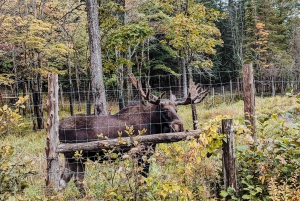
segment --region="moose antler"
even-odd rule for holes
[[[208,89],[204,90],[203,91],[199,92],[200,88],[202,90],[202,89],[199,85],[199,83],[197,84],[190,79],[190,82],[188,91],[188,95],[186,99],[182,102],[177,102],[177,105],[183,105],[194,104],[202,102],[204,99],[208,94]]]
[[[146,93],[143,91],[141,82],[139,81],[141,80],[136,79],[133,73],[130,73],[129,76],[130,79],[132,84],[133,84],[136,89],[138,89],[140,94],[143,99],[143,100],[147,100],[151,103],[154,104],[158,104],[160,103],[160,99],[162,98],[165,93],[166,92],[164,92],[158,97],[152,94],[149,89],[146,89]]]
[[[139,90],[139,92],[142,97],[142,98],[147,99],[149,99],[149,91],[150,90],[146,89],[146,95],[144,92],[142,88],[141,82],[135,78],[135,77],[132,72],[131,74],[130,72],[129,77],[131,82],[135,88]]]

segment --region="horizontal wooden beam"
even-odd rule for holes
[[[166,133],[149,135],[145,135],[137,136],[132,138],[128,137],[124,137],[115,139],[102,140],[82,143],[65,143],[59,144],[56,150],[57,153],[63,153],[79,151],[81,150],[86,151],[94,151],[104,149],[111,149],[115,147],[122,148],[128,147],[132,147],[134,142],[145,143],[167,143],[176,142],[184,140],[188,137],[197,137],[201,132],[201,130],[192,130],[190,131],[179,132],[173,133]]]
[[[18,97],[0,97],[3,99],[18,99]]]

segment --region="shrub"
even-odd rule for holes
[[[19,99],[14,105],[14,109],[5,104],[1,109],[0,107],[0,136],[6,135],[10,133],[15,133],[19,131],[24,125],[25,124],[18,122],[20,121],[22,117],[19,113],[19,109],[25,107],[23,104],[24,102],[28,100],[28,96],[24,97],[19,97]]]
[[[300,154],[300,129],[297,114],[288,114],[283,116],[282,115],[273,114],[268,117],[260,118],[258,122],[259,124],[257,129],[258,141],[256,144],[248,145],[253,147],[250,149],[246,146],[238,146],[237,151],[238,171],[237,175],[240,181],[239,186],[239,193],[238,197],[244,200],[298,200],[300,185],[299,186],[300,176],[300,162],[299,158]],[[296,95],[299,104],[300,95]],[[285,117],[288,117],[286,121]]]
[[[31,159],[24,162],[19,162],[25,160],[18,160],[23,156],[19,153],[15,153],[14,148],[9,144],[5,142],[2,142],[0,149],[0,200],[25,200],[23,197],[23,190],[29,185],[26,179],[28,175],[33,173]]]

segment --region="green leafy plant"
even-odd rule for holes
[[[16,132],[21,129],[24,125],[25,124],[18,122],[20,121],[22,117],[19,113],[19,109],[21,108],[25,108],[24,103],[28,100],[28,96],[24,97],[19,97],[19,99],[14,105],[14,109],[5,104],[1,109],[0,107],[0,136],[3,135]]]
[[[22,157],[20,153],[16,153],[13,147],[9,144],[3,141],[0,148],[0,200],[25,200],[23,196],[23,191],[28,185],[27,176],[34,173],[32,170],[32,164],[31,160],[21,161],[16,159]]]
[[[272,198],[272,200],[295,200],[291,198],[298,194],[299,185],[294,181],[299,181],[299,174],[300,162],[299,158],[300,154],[300,143],[299,139],[300,135],[300,127],[298,122],[297,114],[289,114],[283,115],[272,114],[267,117],[259,118],[259,123],[256,133],[259,139],[257,143],[253,144],[249,144],[247,149],[237,149],[238,173],[238,177],[241,181],[239,184],[239,197],[245,200],[268,200]],[[298,104],[300,96],[297,94]],[[253,149],[249,149],[250,145]]]

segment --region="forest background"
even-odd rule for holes
[[[244,63],[253,63],[255,72],[266,78],[271,76],[274,80],[279,73],[265,73],[263,69],[289,69],[298,71],[300,46],[299,33],[299,2],[295,0],[280,1],[276,0],[209,1],[201,0],[141,0],[119,0],[109,1],[103,0],[99,2],[99,21],[101,40],[101,48],[103,80],[107,89],[111,87],[117,87],[121,103],[125,105],[131,92],[131,84],[124,78],[132,72],[140,76],[148,77],[146,83],[150,84],[150,76],[165,74],[182,75],[183,97],[187,94],[188,79],[193,73],[210,76],[219,71],[239,71]],[[64,2],[53,0],[27,0],[21,1],[3,0],[0,6],[0,84],[12,86],[12,91],[16,91],[19,86],[12,83],[22,83],[22,81],[31,80],[31,88],[33,93],[42,91],[42,80],[49,73],[58,73],[61,79],[69,80],[70,89],[79,88],[81,80],[90,79],[91,75],[88,35],[88,24],[84,1],[69,0]],[[230,79],[226,75],[217,79]],[[239,73],[235,73],[234,77],[240,77]],[[162,87],[168,83],[159,83]],[[75,85],[71,80],[77,80]]]

